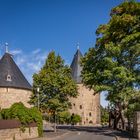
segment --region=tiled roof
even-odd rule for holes
[[[31,90],[32,88],[31,86],[22,73],[14,61],[12,57],[9,53],[5,53],[3,57],[0,60],[0,87],[10,87],[23,89],[27,89]]]
[[[75,54],[73,60],[71,64],[72,75],[73,79],[77,82],[75,83],[81,83],[82,80],[80,76],[81,74],[82,67],[80,65],[80,59],[82,58],[82,54],[79,49],[78,49]]]

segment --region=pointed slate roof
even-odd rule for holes
[[[7,53],[5,53],[3,57],[0,60],[0,87],[10,87],[23,89],[27,89],[31,90],[32,88],[31,86],[22,73],[12,58],[11,54]]]
[[[82,54],[78,48],[75,54],[72,62],[70,68],[71,66],[72,73],[72,77],[76,82],[77,83],[81,83],[82,80],[80,76],[81,74],[82,67],[80,65],[80,59],[83,57]]]

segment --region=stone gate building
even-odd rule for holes
[[[74,79],[78,86],[78,92],[79,94],[77,98],[71,98],[72,108],[71,106],[70,113],[73,114],[77,114],[81,116],[82,120],[81,125],[99,125],[100,123],[100,94],[98,94],[94,95],[94,90],[91,90],[83,85],[81,77],[80,78],[82,67],[80,65],[80,60],[82,57],[82,55],[79,48],[74,56],[73,60],[71,64],[72,74],[73,79]]]
[[[28,102],[32,93],[32,88],[31,86],[22,73],[18,67],[15,63],[11,55],[7,51],[2,58],[0,60],[0,108],[9,108],[13,103],[18,102],[22,102],[26,107],[30,107],[30,104],[29,106]]]

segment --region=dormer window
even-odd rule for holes
[[[13,81],[11,79],[11,75],[8,74],[7,77],[8,78],[5,80],[9,81]]]

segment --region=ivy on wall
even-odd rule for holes
[[[43,132],[43,125],[41,113],[39,112],[37,108],[33,107],[32,108],[28,108],[23,105],[24,104],[20,102],[18,103],[14,103],[11,107],[6,109],[2,109],[0,114],[1,114],[2,119],[6,120],[9,119],[16,119],[20,121],[22,125],[21,130],[24,131],[25,127],[29,126],[29,124],[34,122],[37,123],[38,131],[39,136],[42,136]]]

